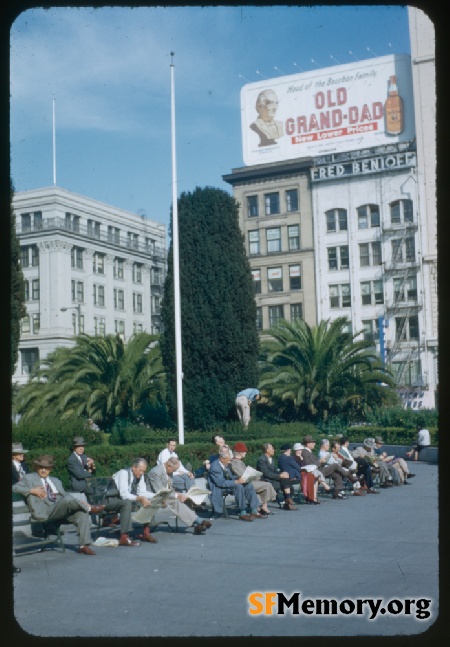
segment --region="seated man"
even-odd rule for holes
[[[13,484],[16,483],[24,477],[29,471],[28,466],[24,459],[24,454],[30,451],[23,449],[22,443],[12,443],[12,480]]]
[[[177,458],[171,457],[162,465],[157,465],[150,470],[148,474],[151,490],[155,494],[162,489],[167,489],[171,490],[169,497],[166,500],[162,507],[169,507],[173,513],[189,527],[193,526],[195,535],[199,535],[206,531],[206,529],[211,527],[211,522],[200,518],[184,503],[187,499],[185,494],[176,492],[173,487],[172,475],[179,469],[180,462]],[[154,515],[159,510],[149,508],[149,523]]]
[[[264,516],[268,516],[270,513],[268,509],[268,501],[272,501],[276,499],[276,493],[273,487],[269,482],[260,480],[252,480],[252,484],[261,502],[261,506],[258,512]],[[230,462],[229,466],[233,474],[240,478],[243,474],[247,466],[244,462],[244,459],[248,450],[245,443],[237,442],[233,448],[233,457]]]
[[[350,438],[343,436],[340,440],[341,448],[340,446],[339,454],[345,459],[349,461],[353,461],[351,466],[357,474],[358,478],[362,485],[362,488],[365,493],[378,494],[380,493],[374,489],[373,485],[372,468],[371,464],[362,457],[354,457],[349,449]]]
[[[271,484],[276,492],[281,490],[283,494],[284,500],[283,508],[286,510],[297,510],[297,508],[294,504],[291,497],[291,490],[289,474],[285,471],[280,471],[280,469],[275,466],[273,459],[275,451],[273,445],[269,443],[264,443],[263,448],[264,454],[257,459],[256,469],[263,473],[263,478]]]
[[[33,518],[46,524],[54,523],[58,524],[65,523],[71,523],[76,526],[79,539],[79,545],[78,552],[87,555],[96,555],[90,547],[92,540],[90,532],[90,513],[96,514],[104,510],[104,505],[92,506],[65,493],[61,481],[54,477],[49,476],[54,465],[53,455],[44,454],[38,457],[33,462],[37,471],[25,475],[20,481],[13,485],[12,491],[25,497]]]
[[[191,487],[195,485],[195,481],[194,474],[185,468],[179,459],[175,451],[178,442],[173,438],[168,440],[166,448],[159,453],[157,460],[157,465],[163,465],[172,457],[177,459],[179,463],[179,468],[173,473],[172,480],[174,489],[181,492],[188,491]]]
[[[340,465],[336,464],[330,465],[326,465],[326,458],[319,459],[312,453],[316,443],[314,439],[311,435],[306,435],[303,441],[304,448],[303,451],[303,465],[315,465],[322,473],[326,477],[331,477],[334,482],[334,488],[333,499],[347,499],[343,492],[343,478],[347,478],[353,483],[357,480],[355,476],[354,478],[348,471],[343,469]]]
[[[233,494],[239,509],[239,519],[243,521],[250,522],[256,519],[265,518],[258,512],[259,500],[252,483],[243,484],[241,479],[236,479],[232,473],[228,466],[231,460],[231,451],[225,446],[220,449],[218,460],[211,462],[209,474],[209,482],[211,489],[211,493],[210,497],[213,509],[216,513],[223,510],[222,492],[227,491]],[[246,510],[246,503],[250,508],[249,515]]]
[[[329,465],[338,464],[352,476],[355,480],[352,481],[353,489],[353,496],[364,496],[364,492],[362,491],[361,484],[357,478],[357,466],[355,461],[344,457],[340,454],[341,444],[337,441],[333,441],[331,444],[331,451],[329,452],[328,459],[325,465]]]
[[[84,500],[88,501],[86,497],[87,482],[95,472],[95,464],[93,459],[85,456],[85,443],[83,437],[75,437],[73,441],[74,450],[67,460],[67,469],[69,473],[72,490]],[[109,521],[104,519],[103,526],[111,526],[120,520],[120,528],[121,532],[119,542],[119,546],[137,546],[140,544],[128,538],[132,528],[132,523],[131,519],[132,505],[131,501],[127,500],[123,500],[118,497],[109,497],[105,507],[105,512],[114,513],[115,517]]]
[[[353,457],[362,456],[371,464],[372,470],[379,474],[380,478],[380,487],[384,489],[394,486],[394,481],[399,483],[400,479],[397,471],[392,466],[390,467],[377,457],[375,453],[375,440],[372,438],[366,438],[363,442],[363,446],[355,449],[353,453]]]
[[[301,483],[301,468],[293,456],[291,456],[292,448],[289,443],[284,443],[280,448],[281,453],[278,459],[278,466],[281,471],[288,473],[289,477],[291,483]]]
[[[300,467],[301,471],[301,478],[302,490],[305,497],[306,503],[318,505],[320,502],[318,498],[318,487],[320,483],[327,492],[331,489],[321,471],[314,465],[306,465],[303,461],[303,454],[304,446],[300,443],[295,443],[293,449],[294,453],[293,457]]]
[[[403,458],[395,457],[390,460],[386,460],[389,458],[386,452],[382,450],[384,443],[383,438],[376,436],[375,439],[375,447],[374,452],[376,456],[388,466],[388,468],[392,467],[398,472],[399,480],[394,479],[394,484],[398,485],[402,484],[407,485],[411,484],[406,480],[415,476],[416,475],[410,473],[406,462]]]
[[[224,447],[229,447],[226,444],[225,440],[222,436],[218,435],[213,435],[211,441],[217,448],[217,452],[219,452],[221,447],[226,446]],[[211,463],[219,458],[219,453],[215,454],[212,454],[209,458],[210,463]],[[231,455],[232,458],[232,453],[230,449]]]

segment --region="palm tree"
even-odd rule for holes
[[[368,341],[355,341],[358,334],[352,335],[345,332],[347,318],[339,318],[331,322],[327,320],[312,328],[303,319],[292,323],[283,320],[269,331],[273,339],[262,343],[260,389],[267,395],[269,403],[275,406],[283,417],[310,420],[326,420],[330,414],[357,412],[364,412],[368,408],[398,401],[393,387],[394,383],[390,372],[384,368]]]
[[[18,392],[16,410],[23,415],[24,419],[50,411],[63,418],[75,415],[88,417],[107,426],[111,425],[117,417],[126,417],[137,412],[145,404],[165,397],[165,377],[162,365],[158,337],[147,333],[140,333],[133,336],[126,345],[119,336],[91,337],[87,335],[78,336],[74,348],[59,348],[41,362],[27,384]]]

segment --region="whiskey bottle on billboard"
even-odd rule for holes
[[[385,103],[385,119],[386,133],[390,135],[399,135],[403,130],[404,126],[403,101],[401,97],[399,96],[397,83],[395,75],[390,76],[388,91],[388,97]]]

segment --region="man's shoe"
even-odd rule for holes
[[[403,481],[403,485],[409,485],[412,483],[409,483],[406,479]]]
[[[368,493],[373,494],[379,494],[379,492],[373,488],[368,488],[367,491]]]
[[[92,514],[97,514],[105,510],[106,505],[91,505],[89,513]]]
[[[140,546],[140,542],[131,539],[128,535],[124,534],[123,533],[120,538],[118,546],[126,546],[135,547]]]
[[[250,516],[254,519],[267,519],[267,516],[269,515],[264,515],[259,512],[255,513],[251,513]]]
[[[144,532],[144,533],[137,536],[137,538],[144,542],[151,543],[158,543],[158,540],[149,533],[151,532]]]
[[[415,477],[415,474],[413,473],[409,473],[405,476],[407,476],[407,478],[411,478]]]
[[[244,515],[239,515],[239,519],[248,522],[252,522],[253,520],[253,516],[249,514],[242,514]]]
[[[354,490],[353,492],[353,496],[365,496],[363,492],[359,489],[358,490]]]
[[[112,518],[104,518],[102,522],[102,527],[113,527],[117,526],[120,522],[120,518],[118,517],[114,517]]]
[[[388,488],[389,486],[387,482],[384,483],[379,486],[384,489]]]
[[[291,498],[287,498],[283,506],[283,509],[288,510],[297,510],[297,508],[293,503],[292,499]]]
[[[87,545],[84,545],[78,549],[78,553],[88,555],[93,555],[97,554]]]
[[[200,535],[206,532],[206,527],[201,524],[198,524],[194,526],[194,535]]]
[[[212,526],[212,522],[208,520],[203,520],[201,524],[201,525],[207,529],[211,527]]]

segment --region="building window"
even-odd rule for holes
[[[415,241],[414,237],[409,237],[404,239],[396,239],[392,240],[392,263],[415,262]]]
[[[21,229],[22,233],[31,231],[31,214],[27,213],[28,214],[21,214]]]
[[[364,340],[370,342],[374,344],[378,341],[379,337],[379,319],[374,319],[372,320],[362,320],[363,332]]]
[[[115,258],[114,261],[113,270],[113,274],[114,278],[124,279],[124,261],[123,259]]]
[[[247,196],[247,215],[249,218],[254,217],[258,217],[259,215],[258,201],[258,197],[259,196],[256,195],[252,196]]]
[[[295,251],[300,249],[300,244],[299,225],[292,225],[288,227],[288,245],[289,251]]]
[[[152,301],[152,315],[160,315],[161,311],[161,297],[155,295],[151,297]]]
[[[267,253],[274,253],[281,252],[281,228],[275,228],[266,230],[267,246]]]
[[[419,340],[419,329],[418,316],[414,315],[409,317],[395,317],[396,335],[396,340],[399,341]]]
[[[20,262],[22,267],[27,267],[32,266],[34,267],[39,266],[39,250],[36,244],[29,246],[24,246],[20,248]]]
[[[380,226],[380,214],[378,205],[368,204],[357,208],[358,220],[358,229],[366,229]]]
[[[105,255],[97,252],[94,253],[93,262],[93,272],[99,274],[104,274],[105,272]]]
[[[384,304],[383,280],[380,280],[373,281],[361,282],[361,295],[362,305],[367,305]]]
[[[83,282],[79,281],[72,280],[71,282],[72,302],[84,302],[84,286]]]
[[[29,281],[25,280],[24,283],[24,297],[25,301],[29,301],[30,299],[30,294]]]
[[[142,283],[142,265],[138,263],[134,263],[132,272],[133,274],[133,282],[138,283]]]
[[[93,219],[88,219],[87,224],[87,232],[88,236],[98,239],[100,239],[100,222],[92,220]]]
[[[299,207],[298,197],[298,193],[297,189],[293,189],[291,190],[287,190],[286,193],[286,198],[287,212],[294,212],[298,211]]]
[[[417,301],[417,281],[416,277],[404,277],[400,278],[393,278],[394,290],[394,299],[396,302],[413,301]]]
[[[25,315],[21,320],[21,333],[23,334],[27,334],[31,332],[30,325],[30,317],[29,315]]]
[[[394,378],[397,386],[421,386],[421,378],[420,361],[416,360],[410,361],[393,362],[389,365],[394,374]]]
[[[278,191],[273,193],[269,193],[264,195],[265,203],[265,215],[274,215],[280,213],[280,206],[279,195]]]
[[[31,297],[33,301],[35,301],[39,300],[40,294],[40,288],[39,279],[35,279],[31,281],[32,285],[32,295]]]
[[[133,312],[136,313],[142,313],[142,294],[140,293],[133,293]]]
[[[78,233],[80,232],[80,217],[72,214],[70,213],[66,213],[65,216],[65,226],[67,230],[72,231]]]
[[[83,269],[83,249],[78,247],[72,247],[71,252],[71,266],[72,268]]]
[[[391,224],[413,223],[413,204],[412,200],[406,199],[404,200],[399,200],[395,201],[390,204],[390,212]]]
[[[251,271],[253,279],[254,291],[255,294],[260,294],[261,292],[261,270],[259,269],[255,269]]]
[[[257,307],[256,310],[256,329],[259,331],[261,331],[263,327],[262,313],[262,309],[261,307]]]
[[[336,285],[330,285],[329,288],[330,308],[333,309],[338,308],[351,307],[351,297],[350,284],[338,284]]]
[[[382,264],[381,242],[375,242],[371,243],[365,243],[359,244],[360,264],[361,267],[374,266]]]
[[[294,304],[290,304],[290,318],[291,322],[297,321],[298,320],[303,319],[303,307],[302,309],[303,304],[301,303],[296,303]]]
[[[133,322],[133,334],[138,334],[143,332],[143,324],[138,322]]]
[[[270,306],[268,307],[269,315],[269,325],[270,327],[274,326],[279,323],[278,322],[284,318],[284,309],[283,305],[278,305],[274,306]]]
[[[150,238],[146,238],[145,240],[145,244],[146,252],[151,253],[149,254],[154,255],[156,250],[156,242],[155,240]]]
[[[163,285],[163,273],[160,268],[152,267],[151,270],[151,285],[154,285],[159,286]]]
[[[349,249],[347,245],[346,246],[332,247],[327,248],[328,258],[328,267],[330,271],[334,270],[345,269],[349,269]]]
[[[112,243],[116,245],[120,245],[120,229],[116,227],[112,226],[108,226],[108,242]]]
[[[302,288],[301,279],[301,268],[299,264],[295,265],[289,265],[289,272],[290,290],[299,290]]]
[[[39,351],[36,347],[32,349],[25,349],[21,350],[21,375],[30,375],[32,371],[34,366],[39,360]]]
[[[125,335],[125,322],[122,320],[115,320],[115,333],[119,335]]]
[[[84,332],[84,315],[75,313],[72,313],[72,323],[73,333],[74,335],[79,334],[83,334]],[[78,328],[78,333],[77,331]]]
[[[274,268],[267,268],[268,284],[268,292],[278,292],[283,291],[283,276],[282,267],[278,267]]]
[[[101,317],[94,317],[94,335],[99,336],[105,336],[106,332],[105,318]]]
[[[347,231],[347,211],[344,209],[333,209],[326,212],[327,233],[335,232],[340,231]]]
[[[133,232],[128,232],[127,237],[127,244],[128,248],[133,249],[138,249],[138,244],[139,238],[138,234],[132,233]]]
[[[32,322],[33,330],[33,334],[38,334],[40,330],[40,314],[38,313],[34,313],[32,316]]]
[[[260,253],[260,243],[259,230],[248,231],[249,250],[249,254],[251,255],[255,255]]]
[[[105,287],[102,285],[98,285],[94,284],[93,289],[93,293],[94,305],[101,306],[105,306]]]
[[[123,310],[124,308],[124,291],[120,289],[114,289],[114,308],[117,310]]]

